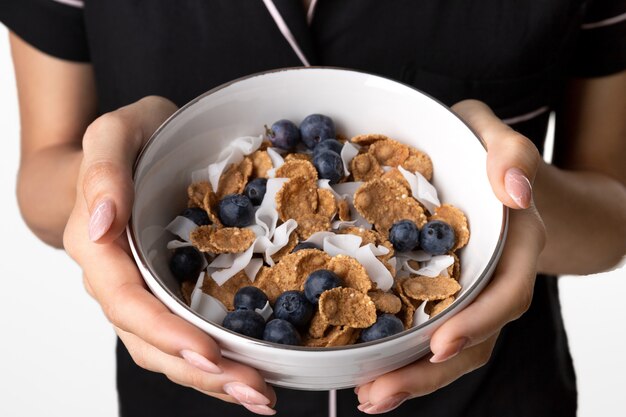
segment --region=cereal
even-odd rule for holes
[[[297,218],[298,226],[296,230],[301,239],[306,240],[313,234],[317,232],[329,230],[331,225],[329,218],[323,215],[319,214],[305,214]]]
[[[442,300],[456,293],[461,288],[457,281],[451,278],[439,276],[434,278],[419,276],[414,276],[403,282],[402,287],[407,296],[415,300],[425,300],[429,301],[434,300]]]
[[[190,306],[191,304],[191,296],[193,291],[195,287],[195,282],[189,281],[183,281],[181,285],[181,294],[184,301],[186,305]]]
[[[337,212],[337,204],[334,195],[330,190],[326,189],[317,189],[318,197],[318,201],[317,214],[318,214],[327,218],[330,220],[334,217]]]
[[[386,236],[393,223],[405,219],[412,220],[418,227],[422,227],[426,222],[426,217],[423,209],[417,201],[411,197],[409,191],[403,186],[395,181],[384,179],[377,179],[365,183],[356,191],[354,198],[354,203],[356,208],[363,217],[371,223],[373,223],[378,231]]]
[[[456,242],[452,250],[456,250],[465,246],[469,240],[469,236],[470,234],[466,217],[461,210],[451,205],[443,204],[443,205],[435,209],[435,213],[431,216],[429,220],[440,220],[449,224],[454,230],[456,238]]]
[[[270,157],[266,150],[257,150],[250,155],[250,160],[251,158],[253,168],[252,175],[255,178],[268,178],[267,170],[274,168]]]
[[[210,183],[206,181],[203,181],[190,184],[187,190],[188,198],[188,207],[204,207],[203,203],[206,195],[213,191]]]
[[[398,168],[394,167],[382,175],[380,178],[393,180],[397,182],[409,190],[410,189],[410,185]]]
[[[376,142],[390,139],[386,136],[381,134],[363,134],[353,137],[351,140],[352,143],[365,146],[370,145]]]
[[[309,275],[313,272],[320,269],[328,269],[331,259],[331,257],[325,252],[315,249],[303,249],[293,254],[294,264],[300,285],[298,285],[297,289],[302,289],[304,285],[304,282]]]
[[[354,157],[350,163],[350,170],[355,181],[368,181],[374,179],[379,178],[384,172],[374,155],[368,153],[360,154]]]
[[[385,140],[377,141],[370,145],[368,152],[374,156],[380,165],[395,167],[402,164],[409,156],[409,147],[391,139],[387,139]]]
[[[216,194],[212,191],[210,191],[205,194],[203,202],[203,207],[212,223],[218,227],[222,227],[222,224],[218,216],[218,205],[219,201]]]
[[[283,185],[276,195],[276,200],[277,210],[281,220],[286,221],[290,219],[298,219],[304,215],[316,213],[318,200],[317,187],[315,181],[309,180],[304,177],[297,177],[290,180]]]
[[[347,326],[332,326],[326,334],[319,338],[305,337],[303,341],[303,345],[309,347],[326,347],[341,346],[355,343],[360,333],[358,330]]]
[[[266,295],[270,303],[273,304],[281,293],[283,292],[275,281],[273,281],[272,272],[272,268],[264,266],[258,272],[253,285],[263,291]]]
[[[298,238],[296,233],[291,233],[289,237],[288,243],[277,252],[270,256],[274,262],[278,262],[285,256],[290,253],[294,249],[298,242]]]
[[[338,212],[338,216],[341,221],[350,221],[351,219],[351,215],[350,206],[347,200],[348,199],[342,198],[337,203]]]
[[[329,260],[327,269],[335,273],[342,280],[343,286],[354,289],[363,293],[367,293],[372,288],[372,282],[363,266],[354,258],[344,255],[338,255]]]
[[[412,300],[408,298],[403,289],[403,285],[407,278],[397,278],[394,287],[396,293],[400,299],[402,304],[400,312],[398,314],[406,329],[410,328],[412,326],[414,318],[414,314],[417,306],[415,304]]]
[[[312,159],[311,155],[302,153],[291,153],[287,155],[286,155],[284,159],[285,162],[288,162],[296,160],[300,160],[309,161],[309,163]]]
[[[226,195],[242,193],[253,170],[253,164],[250,158],[246,157],[238,164],[232,164],[221,175],[218,188],[217,195],[220,200]]]
[[[326,332],[330,325],[326,319],[322,315],[318,309],[314,314],[309,326],[308,333],[312,338],[322,338]]]
[[[433,170],[433,166],[432,161],[428,155],[415,149],[410,148],[408,158],[400,165],[404,168],[412,173],[418,172],[424,176],[428,181],[432,181]]]
[[[256,237],[253,231],[249,229],[233,227],[225,228],[217,228],[213,226],[200,226],[191,232],[190,236],[192,244],[198,248],[201,252],[208,252],[216,254],[227,253],[235,253],[242,252],[249,248],[254,241]]]
[[[368,296],[371,298],[375,305],[377,310],[383,313],[395,314],[399,313],[402,307],[402,303],[401,299],[397,296],[390,292],[385,292],[378,290],[368,292]]]
[[[454,302],[455,298],[454,296],[451,296],[439,301],[428,301],[425,306],[424,310],[427,315],[431,318],[438,314],[449,306]]]
[[[337,232],[340,234],[350,234],[362,237],[361,245],[372,244],[378,245],[382,241],[382,237],[376,231],[362,228],[358,227],[347,227]]]
[[[281,167],[276,170],[276,178],[288,178],[293,179],[297,177],[301,177],[313,181],[317,181],[318,177],[317,171],[311,162],[301,159],[292,159],[292,160],[285,162]]]
[[[367,295],[352,288],[347,288],[339,287],[323,292],[319,300],[319,310],[322,316],[327,320],[329,324],[339,326],[348,326],[354,328],[365,328],[371,326],[376,320],[376,308],[373,302]]]
[[[245,272],[241,271],[220,286],[210,277],[205,277],[202,287],[203,292],[210,295],[220,301],[229,311],[234,309],[233,301],[235,293],[242,287],[252,285]]]
[[[459,281],[461,273],[460,268],[460,260],[457,255],[453,252],[449,252],[448,255],[452,256],[454,259],[454,263],[449,267],[448,268],[447,272],[450,277],[455,279],[455,280]]]

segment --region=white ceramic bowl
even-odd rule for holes
[[[154,294],[175,313],[202,329],[219,342],[225,356],[258,369],[270,383],[290,388],[318,390],[345,388],[366,382],[418,359],[428,353],[430,335],[444,322],[471,302],[487,283],[501,253],[507,226],[507,212],[492,193],[486,174],[486,152],[481,140],[447,107],[413,88],[378,76],[348,70],[324,68],[280,70],[246,77],[213,89],[184,106],[160,127],[146,145],[137,161],[135,175],[135,200],[128,232],[131,247],[141,273]],[[471,237],[468,245],[460,251],[462,290],[453,305],[427,322],[386,340],[337,348],[318,349],[281,346],[241,336],[205,320],[188,308],[182,300],[179,287],[168,268],[169,253],[165,243],[172,237],[163,229],[186,205],[186,192],[191,172],[214,161],[221,149],[233,138],[261,133],[263,125],[285,118],[298,123],[310,113],[322,113],[333,117],[338,131],[348,136],[364,133],[382,133],[429,153],[434,165],[434,183],[442,201],[462,208],[469,220]]]

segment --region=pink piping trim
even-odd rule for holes
[[[501,120],[505,123],[509,125],[526,121],[530,120],[550,110],[550,106],[543,106],[528,113],[521,115]]]
[[[312,21],[314,16],[315,10],[317,4],[317,0],[312,0],[309,6],[307,13],[307,24],[310,25]]]
[[[587,23],[581,25],[581,29],[585,30],[598,28],[601,27],[613,25],[625,20],[626,20],[626,13],[624,13],[619,15],[599,21],[595,22]]]
[[[301,50],[290,30],[280,13],[274,4],[272,0],[263,0],[264,3],[274,21],[284,37],[290,45],[296,54],[303,64],[306,67],[310,66],[309,62]]]
[[[65,5],[66,5],[78,8],[84,8],[84,1],[80,0],[51,0]]]

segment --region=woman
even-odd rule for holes
[[[259,414],[272,414],[275,408],[289,415],[326,415],[325,393],[305,393],[271,388],[254,370],[221,357],[217,346],[207,335],[172,314],[146,290],[129,254],[123,233],[132,202],[131,166],[144,140],[179,106],[206,90],[237,77],[273,68],[313,64],[341,66],[377,73],[416,86],[452,106],[488,142],[488,174],[497,197],[512,209],[509,238],[493,281],[474,303],[435,332],[430,346],[434,356],[416,362],[351,391],[339,392],[338,405],[341,415],[356,415],[355,406],[369,414],[393,411],[389,415],[470,416],[478,415],[565,416],[576,414],[575,378],[559,311],[556,279],[543,274],[585,274],[610,268],[624,255],[626,199],[624,166],[626,118],[626,6],[620,1],[573,1],[506,3],[488,0],[477,6],[466,1],[391,1],[357,0],[300,2],[287,0],[186,2],[106,0],[9,0],[0,5],[0,18],[10,29],[22,120],[22,160],[17,193],[25,220],[42,240],[60,247],[63,233],[66,250],[84,268],[86,290],[97,299],[124,344],[118,344],[118,386],[122,415],[238,415],[246,410],[227,403],[233,402]],[[539,157],[550,111],[556,112],[557,130],[554,165],[545,164]]]

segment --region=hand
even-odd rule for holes
[[[239,403],[254,412],[269,415],[275,413],[270,407],[275,401],[275,394],[256,370],[221,357],[219,347],[206,333],[172,313],[149,292],[129,252],[124,230],[130,215],[133,197],[132,167],[140,148],[160,124],[176,110],[176,106],[168,100],[157,97],[147,97],[142,100],[100,117],[89,126],[82,141],[84,154],[77,185],[77,198],[64,234],[64,245],[67,251],[83,268],[85,288],[101,306],[106,316],[138,365],[151,371],[163,373],[171,380],[222,400]]]
[[[541,159],[534,145],[527,139],[500,121],[484,103],[468,100],[457,104],[451,108],[472,127],[487,144],[487,172],[494,194],[507,206],[516,210],[510,212],[508,237],[499,263],[490,283],[472,304],[446,322],[433,334],[430,345],[433,355],[382,376],[356,389],[360,403],[359,410],[368,414],[384,413],[397,407],[405,400],[427,394],[447,385],[462,376],[484,365],[489,359],[500,330],[505,324],[518,318],[529,308],[532,298],[536,272],[537,259],[545,244],[545,229],[532,201],[531,185]]]

